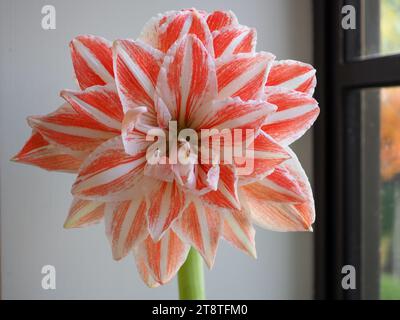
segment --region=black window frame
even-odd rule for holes
[[[314,50],[314,63],[317,70],[318,81],[316,95],[321,107],[320,115],[314,127],[314,188],[317,217],[315,228],[315,299],[379,299],[379,244],[380,224],[379,201],[379,170],[375,170],[375,174],[363,174],[379,165],[379,134],[363,131],[362,124],[363,117],[373,118],[378,116],[373,108],[361,112],[362,98],[359,89],[400,85],[400,55],[383,56],[361,59],[348,59],[360,55],[362,32],[360,25],[361,0],[346,1],[342,0],[329,1],[313,0]],[[344,30],[341,26],[342,7],[347,4],[353,5],[356,10],[357,29]],[[343,276],[341,272],[344,265],[354,265],[356,272],[356,289],[344,290],[341,284]],[[368,137],[368,155],[362,145],[362,139]],[[368,207],[361,201],[368,198]],[[373,36],[380,36],[376,31]]]

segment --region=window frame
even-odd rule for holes
[[[379,165],[379,135],[364,130],[362,125],[364,117],[374,117],[376,112],[370,108],[361,112],[362,98],[359,89],[400,85],[400,54],[359,59],[354,59],[360,52],[362,37],[360,24],[361,0],[346,1],[342,0],[330,1],[313,0],[314,32],[314,61],[317,71],[318,82],[316,96],[321,108],[320,116],[314,127],[314,186],[317,218],[315,226],[315,299],[379,299],[379,257],[380,225],[379,202],[379,170],[374,174],[363,174]],[[342,7],[347,4],[353,5],[356,10],[357,29],[343,30],[341,26]],[[353,265],[356,270],[356,290],[344,290],[341,284],[343,276],[341,272],[344,265]],[[368,137],[368,154],[361,144]],[[368,205],[363,204],[363,199],[368,199]],[[376,31],[373,36],[379,36]]]

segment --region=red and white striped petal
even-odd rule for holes
[[[113,257],[115,260],[119,260],[125,257],[130,251],[134,247],[145,239],[148,235],[146,217],[147,207],[144,195],[134,195],[134,199],[125,201],[108,203],[105,217],[106,229],[106,233],[110,241],[112,249]]]
[[[151,276],[157,283],[164,284],[172,279],[185,261],[190,248],[190,246],[186,244],[171,230],[169,230],[164,235],[160,241],[154,241],[149,235],[134,251],[136,259],[143,259],[143,260],[149,271]]]
[[[219,165],[205,164],[197,164],[195,168],[196,178],[196,186],[197,194],[200,195],[204,194],[208,192],[217,190],[218,186],[219,177],[220,171]]]
[[[281,60],[274,63],[269,74],[266,86],[268,91],[268,87],[281,88],[288,91],[291,90],[295,90],[301,92],[311,95],[313,94],[316,85],[316,81],[315,70],[311,65],[301,62],[292,60]]]
[[[235,156],[235,162],[237,170],[237,174],[240,175],[240,179],[239,184],[241,185],[261,179],[270,174],[277,165],[290,158],[290,156],[286,150],[266,133],[261,131],[254,140],[250,142],[240,156]]]
[[[167,107],[172,118],[177,120],[182,127],[190,127],[192,121],[198,117],[205,105],[216,97],[217,92],[215,66],[213,60],[201,42],[192,35],[187,35],[180,39],[168,52],[158,78],[157,85],[157,101],[160,97]]]
[[[223,235],[224,239],[240,250],[241,250],[253,257],[256,258],[255,237],[255,230],[252,224],[249,216],[247,212],[243,210],[230,210],[225,213],[224,217],[223,230]]]
[[[288,180],[288,176],[286,176],[286,181],[281,181],[279,187],[286,187],[287,189],[285,193],[284,202],[279,202],[278,194],[268,194],[266,189],[260,192],[260,183],[253,184],[240,188],[240,199],[247,204],[254,222],[264,228],[276,231],[311,231],[315,216],[314,202],[311,188],[308,179],[297,158],[293,152],[289,150],[290,154],[292,158],[279,165],[286,173],[291,175],[294,181],[290,186]],[[301,202],[289,201],[285,200],[295,200],[293,197],[297,191],[294,192],[294,187],[294,183],[300,188],[302,197],[306,199]],[[277,183],[276,177],[272,177],[273,182]],[[275,201],[268,201],[273,197]],[[275,191],[279,190],[284,191],[275,187]]]
[[[263,97],[264,93],[264,88],[270,69],[275,58],[275,56],[269,53],[264,52],[260,52],[255,54],[251,53],[242,53],[217,60],[217,67],[218,95],[219,99],[238,96],[243,100],[259,99]]]
[[[151,142],[146,140],[146,132],[151,128],[151,124],[143,123],[149,119],[143,116],[147,112],[147,108],[143,107],[137,107],[126,112],[122,124],[122,130],[121,134],[124,146],[127,153],[132,155],[141,152],[145,152]]]
[[[261,128],[275,139],[275,140],[284,145],[288,145],[292,143],[302,136],[312,125],[318,116],[319,112],[318,102],[313,98],[307,94],[295,91],[286,92],[286,91],[279,90],[268,93],[266,100],[270,103],[276,105],[278,108],[276,112],[266,119],[265,125]]]
[[[158,44],[157,48],[165,53],[173,46],[175,42],[187,35],[192,35],[200,41],[212,55],[212,37],[204,16],[195,9],[188,10],[178,11],[168,15],[159,22],[157,30],[158,38]]]
[[[143,170],[146,162],[145,153],[140,153],[133,155],[128,155],[125,151],[120,137],[116,137],[100,145],[84,162],[79,170],[79,174],[72,188],[72,194],[84,199],[103,201],[117,201],[128,200],[132,198],[141,186],[143,178]]]
[[[95,224],[99,223],[104,217],[106,203],[89,200],[85,200],[77,198],[74,198],[67,218],[64,224],[64,228],[75,228],[84,227]]]
[[[204,106],[193,123],[191,127],[197,130],[208,129],[218,129],[220,132],[225,129],[251,129],[258,131],[261,126],[265,121],[268,115],[272,114],[276,110],[275,106],[260,100],[256,101],[252,100],[248,101],[243,101],[237,97],[235,98],[227,98],[220,100],[215,100],[208,105]],[[207,137],[206,131],[202,137],[203,138]]]
[[[151,236],[155,241],[159,240],[170,227],[173,222],[180,216],[185,207],[185,196],[178,186],[176,182],[172,182],[162,181],[150,178],[150,182],[146,187],[146,197],[149,208],[147,215],[148,229]]]
[[[115,137],[117,133],[113,131],[107,131],[107,128],[102,124],[94,120],[85,114],[76,112],[67,102],[54,112],[44,116],[32,116],[28,118],[28,123],[32,128],[40,133],[46,140],[55,145],[71,151],[75,154],[86,154],[92,151],[102,143],[110,138]]]
[[[115,132],[116,134],[120,133],[123,116],[122,106],[120,102],[119,97],[114,84],[103,86],[94,86],[82,91],[63,90],[60,94],[78,113],[86,115],[103,126],[105,131]]]
[[[155,280],[150,271],[147,265],[145,260],[143,256],[136,255],[135,260],[137,269],[142,279],[149,288],[154,288],[159,286],[160,284]]]
[[[83,159],[67,153],[63,149],[51,144],[43,138],[41,134],[37,132],[33,132],[31,136],[20,151],[10,160],[36,166],[49,171],[58,171],[74,173],[77,172],[82,162]]]
[[[264,201],[280,202],[293,203],[301,203],[307,200],[300,185],[295,176],[286,167],[282,165],[276,167],[273,172],[260,181],[241,186],[240,189],[243,194],[248,194],[250,198],[256,198],[261,199]]]
[[[237,191],[238,178],[236,175],[236,168],[232,165],[220,165],[219,167],[220,169],[218,185],[218,189],[215,191],[211,191],[202,196],[203,199],[208,202],[212,205],[222,208],[236,209],[240,209],[241,207]]]
[[[178,12],[174,10],[173,10],[162,13],[161,13],[156,16],[151,18],[144,26],[140,34],[138,39],[150,45],[155,48],[159,49],[159,29],[163,23],[164,24],[169,18],[169,17],[174,15]]]
[[[95,85],[103,85],[114,82],[112,57],[111,42],[101,37],[90,35],[82,35],[73,39],[70,44],[71,55],[77,81],[82,90]]]
[[[234,27],[227,27],[213,33],[213,42],[214,48],[215,58],[223,57],[227,57],[234,54],[243,53],[250,53],[255,51],[256,41],[257,34],[255,29],[242,26],[238,26]]]
[[[123,107],[125,112],[133,108],[140,106],[144,106],[148,107],[148,112],[153,114],[155,118],[153,97],[157,78],[163,58],[163,54],[149,45],[141,41],[125,40],[119,40],[114,42],[113,50],[114,52],[114,66],[116,83]]]
[[[212,32],[216,30],[219,30],[225,27],[234,26],[238,25],[238,21],[236,15],[231,11],[220,11],[218,10],[211,13],[207,16],[207,23],[210,30]]]
[[[188,206],[183,213],[180,219],[175,222],[172,229],[178,234],[180,238],[194,247],[203,257],[209,269],[213,266],[217,249],[219,238],[222,231],[223,213],[211,207],[206,205],[198,198],[193,198]]]

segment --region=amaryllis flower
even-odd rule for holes
[[[312,96],[316,84],[315,71],[311,65],[291,60],[276,61],[274,54],[256,51],[256,30],[239,24],[233,12],[216,11],[211,13],[191,9],[164,13],[150,20],[137,40],[124,39],[111,42],[96,36],[79,36],[71,42],[72,59],[80,91],[63,90],[60,94],[67,102],[50,115],[29,117],[27,122],[33,129],[32,136],[13,160],[35,165],[50,170],[77,172],[77,178],[72,188],[74,199],[64,227],[80,227],[96,223],[104,218],[113,256],[117,260],[133,252],[140,275],[148,286],[155,286],[169,282],[184,262],[191,246],[201,254],[209,268],[213,265],[220,237],[252,256],[256,256],[254,223],[268,229],[279,231],[309,231],[314,221],[314,206],[312,192],[306,175],[289,145],[303,135],[319,114],[318,104]],[[231,161],[225,155],[226,150],[234,152]]]

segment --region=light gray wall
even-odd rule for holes
[[[109,1],[103,0],[58,1],[54,0],[0,0],[0,102],[1,208],[1,271],[2,297],[8,299],[61,299],[72,298],[151,299],[166,298],[173,299],[177,297],[177,285],[175,280],[162,288],[149,289],[140,281],[131,256],[118,263],[113,261],[102,225],[79,230],[64,230],[62,226],[71,201],[70,186],[74,179],[72,175],[49,173],[33,167],[20,165],[9,162],[10,157],[17,152],[31,132],[25,122],[26,115],[44,114],[55,109],[62,102],[57,93],[64,88],[75,88],[72,76],[72,67],[69,55],[68,43],[75,35],[89,33],[103,36],[109,39],[136,37],[147,19],[166,10],[194,7],[210,11],[214,9],[233,9],[242,24],[256,27],[258,31],[258,49],[273,52],[280,59],[290,58],[310,62],[312,53],[311,1],[307,0],[184,1],[174,0]],[[256,237],[258,256],[256,261],[232,248],[223,241],[220,246],[214,269],[206,272],[208,298],[223,299],[312,299],[313,275],[312,234],[298,234],[276,233],[258,229]],[[47,264],[55,265],[57,272],[57,290],[44,291],[41,287],[41,267]],[[56,5],[57,29],[50,31],[41,30],[41,7],[46,4]],[[307,134],[295,148],[307,172],[311,174],[311,135]]]

